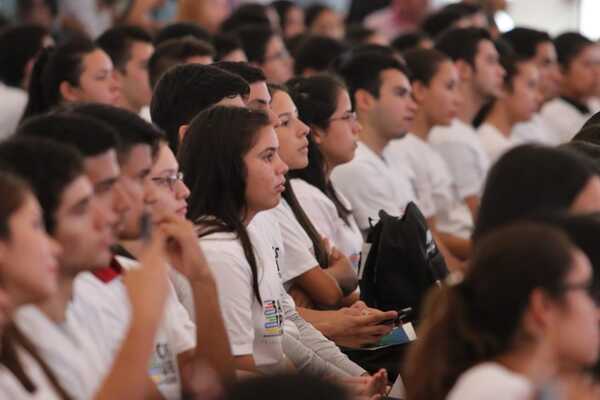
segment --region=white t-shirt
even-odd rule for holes
[[[0,398],[5,399],[17,400],[21,399],[36,400],[59,400],[60,398],[44,372],[37,362],[27,352],[22,349],[17,347],[17,355],[26,374],[36,387],[36,391],[32,393],[27,392],[21,384],[9,370],[4,365],[0,365]]]
[[[348,215],[348,224],[340,217],[332,200],[320,190],[314,186],[301,179],[292,179],[291,184],[298,200],[310,220],[322,236],[327,237],[340,252],[349,258],[356,272],[358,269],[363,241],[361,233],[352,214]],[[340,201],[347,209],[351,210],[351,206],[347,199],[340,193],[336,190],[336,195]]]
[[[282,281],[287,291],[292,286],[292,280],[312,269],[319,266],[318,261],[316,260],[312,241],[302,226],[300,225],[287,201],[282,199],[277,207],[267,212],[275,218],[279,225],[283,242],[283,249],[284,255],[280,260],[279,266]]]
[[[426,207],[431,207],[436,218],[436,226],[439,231],[459,236],[465,238],[469,238],[473,228],[473,222],[471,214],[463,199],[459,195],[455,184],[445,160],[435,150],[432,145],[413,134],[409,133],[404,139],[392,141],[385,151],[393,166],[395,160],[402,159],[409,164],[415,175],[417,186],[417,203],[422,212]]]
[[[7,138],[14,133],[17,127],[25,109],[28,100],[28,96],[26,92],[17,88],[7,86],[0,82],[0,98],[2,102],[2,106],[0,108],[0,140]]]
[[[560,144],[560,138],[554,128],[548,124],[544,118],[537,112],[530,121],[519,123],[514,126],[511,135],[518,143],[537,143],[552,146],[556,146]]]
[[[500,132],[495,126],[484,122],[478,129],[478,133],[483,146],[489,158],[491,163],[495,163],[504,153],[519,144],[516,140],[511,137],[507,137]]]
[[[70,309],[67,310],[66,319],[63,323],[58,324],[51,320],[35,306],[29,305],[18,308],[15,317],[15,321],[18,327],[34,345],[39,354],[53,372],[63,388],[74,398],[81,399],[91,399],[109,370],[110,366],[109,357],[106,357],[105,348],[97,345],[89,332],[89,325]],[[97,317],[97,313],[93,312],[90,316]]]
[[[196,348],[196,326],[190,319],[187,312],[178,300],[173,288],[170,284],[170,289],[163,315],[163,319],[155,336],[154,347],[148,370],[149,376],[165,399],[180,399],[182,395],[181,379],[176,355]],[[89,315],[90,308],[100,310],[100,317],[86,321],[92,329],[103,333],[95,338],[115,357],[126,334],[130,322],[131,312],[127,290],[120,276],[107,283],[103,282],[91,273],[84,273],[77,277],[75,285],[76,300],[73,305],[74,312],[82,316]],[[118,256],[117,261],[125,270],[139,266],[137,261],[127,258]]]
[[[552,126],[557,133],[558,139],[560,143],[565,143],[570,141],[592,115],[588,110],[581,110],[577,108],[572,104],[562,98],[556,98],[546,103],[542,108],[540,114],[545,121],[547,125]]]
[[[459,196],[463,199],[470,196],[479,196],[482,190],[483,186],[489,167],[489,159],[485,151],[477,134],[472,126],[466,124],[458,119],[454,119],[451,125],[447,127],[439,126],[433,128],[429,136],[429,141],[446,162],[450,172],[456,185]]]
[[[221,310],[234,356],[252,355],[257,368],[265,373],[274,373],[282,370],[285,366],[285,356],[282,348],[283,320],[281,281],[279,275],[273,248],[269,239],[256,230],[249,229],[248,232],[256,261],[259,287],[262,304],[258,302],[252,288],[252,273],[240,241],[235,234],[227,232],[218,232],[200,238],[199,242],[216,280]]]
[[[379,211],[383,209],[389,214],[397,216],[403,216],[406,205],[411,201],[416,201],[416,196],[409,180],[404,175],[395,173],[390,167],[390,163],[375,153],[363,143],[359,142],[354,159],[350,162],[335,168],[332,172],[331,178],[334,185],[351,203],[354,216],[361,231],[365,231],[370,227],[369,218],[378,221]]]
[[[449,393],[446,399],[449,400],[532,400],[534,393],[534,387],[532,383],[523,376],[513,372],[498,363],[490,362],[483,363],[471,368],[462,374],[455,385]]]

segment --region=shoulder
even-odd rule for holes
[[[450,392],[447,398],[449,400],[461,400],[480,399],[484,398],[493,400],[497,399],[520,400],[524,400],[529,399],[533,391],[533,385],[523,376],[516,374],[499,364],[491,362],[481,364],[471,368],[461,375],[456,384]]]

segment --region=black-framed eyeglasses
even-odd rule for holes
[[[343,116],[338,117],[334,117],[329,119],[330,122],[335,121],[342,120],[340,121],[354,122],[358,119],[357,118],[356,112],[347,112],[342,115]]]
[[[182,172],[178,172],[172,175],[161,177],[155,177],[151,178],[152,181],[157,183],[157,185],[165,187],[167,187],[172,191],[174,191],[176,183],[179,181],[183,181],[184,176]]]

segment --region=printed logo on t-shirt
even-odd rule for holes
[[[270,337],[281,336],[283,333],[282,325],[283,323],[283,311],[279,300],[267,300],[263,302],[263,308],[265,320],[264,331],[264,337]]]
[[[176,362],[168,343],[164,342],[159,342],[155,344],[155,350],[153,353],[149,369],[149,374],[152,380],[157,386],[159,389],[163,386],[168,385],[178,385],[178,374]]]
[[[280,279],[282,276],[279,264],[280,250],[280,248],[276,246],[272,246],[273,252],[274,252],[275,262]]]

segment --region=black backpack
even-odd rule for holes
[[[411,318],[414,322],[419,315],[421,303],[428,289],[442,281],[448,274],[447,266],[433,239],[425,218],[416,205],[411,201],[407,206],[402,217],[391,216],[381,209],[379,213],[380,220],[369,231],[365,245],[371,249],[363,253],[364,261],[359,272],[361,297],[368,306],[384,310],[402,310],[406,308],[412,308]]]

